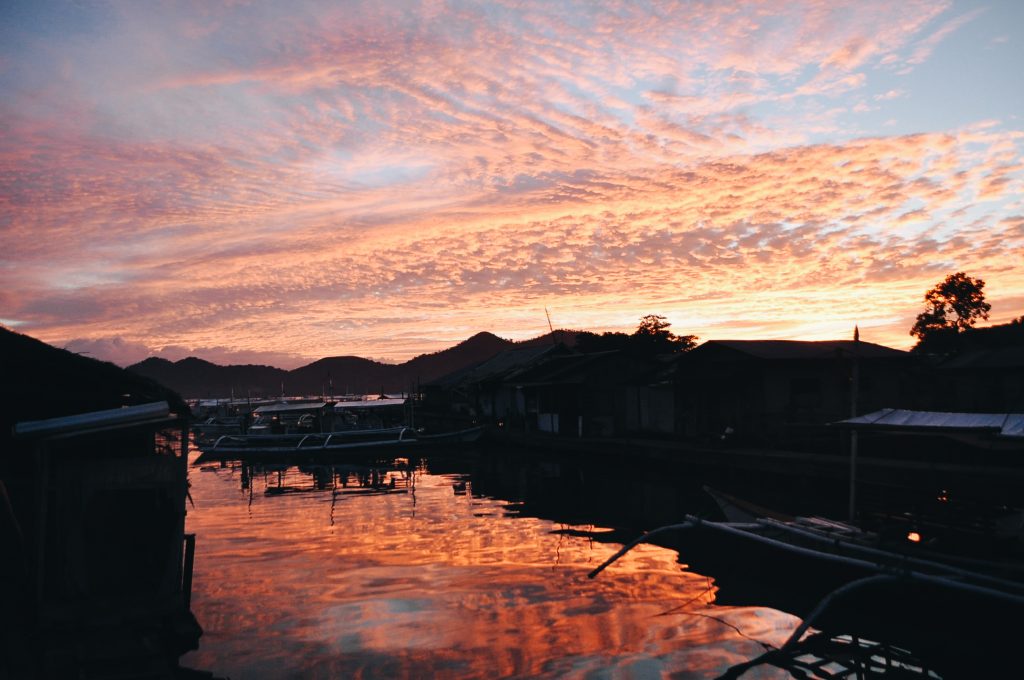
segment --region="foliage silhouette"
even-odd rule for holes
[[[642,317],[638,326],[634,333],[629,335],[619,332],[607,332],[600,334],[584,331],[576,335],[576,348],[585,353],[617,350],[639,355],[648,356],[688,351],[696,346],[697,335],[676,335],[669,330],[671,325],[663,315],[648,314]]]
[[[986,283],[981,279],[970,277],[962,271],[948,276],[925,294],[926,309],[918,315],[910,334],[919,339],[914,351],[934,353],[948,352],[956,347],[959,334],[973,328],[978,319],[988,319],[991,305],[985,301],[983,289]]]

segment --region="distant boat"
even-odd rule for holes
[[[452,432],[433,434],[425,434],[408,427],[355,430],[321,433],[274,435],[225,435],[208,445],[199,444],[203,459],[212,459],[230,457],[278,456],[293,457],[328,455],[344,453],[388,451],[442,445],[454,445],[476,442],[482,434],[484,427],[475,427]]]

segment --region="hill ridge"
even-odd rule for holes
[[[193,356],[174,361],[153,356],[127,367],[129,371],[154,379],[188,398],[220,398],[234,396],[271,397],[283,394],[294,395],[394,392],[411,392],[417,383],[426,382],[463,368],[482,362],[507,349],[560,340],[569,344],[576,331],[559,330],[538,337],[518,342],[502,338],[488,331],[481,331],[448,348],[418,355],[402,363],[389,364],[352,355],[323,357],[291,370],[256,364],[235,364],[221,365]]]

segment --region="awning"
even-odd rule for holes
[[[1024,440],[1024,413],[972,413],[921,411],[888,408],[834,423],[831,425],[860,430],[927,433],[942,434],[967,433],[987,434],[999,438],[1010,438]]]
[[[40,438],[83,433],[101,430],[149,424],[163,425],[176,420],[176,416],[170,413],[168,402],[163,401],[152,403],[73,415],[42,420],[20,422],[14,425],[13,432],[15,438]]]

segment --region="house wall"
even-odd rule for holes
[[[548,412],[542,412],[537,414],[537,429],[542,432],[553,434],[557,434],[560,432],[559,427],[559,414]]]
[[[765,404],[766,396],[759,365],[749,362],[690,365],[677,383],[676,396],[680,405],[678,413],[684,424],[683,436],[707,443],[722,443],[724,438],[752,443],[759,442],[768,423]]]
[[[1024,368],[1013,366],[987,367],[951,370],[947,369],[936,370],[929,380],[928,401],[922,408],[950,411],[1016,413],[1024,412]]]
[[[639,433],[672,434],[676,432],[676,414],[674,390],[670,387],[631,386],[624,387],[624,426],[626,430]]]
[[[494,403],[493,415],[494,421],[506,424],[515,418],[516,410],[516,391],[512,388],[506,386],[502,386],[495,390],[493,399]]]
[[[837,447],[840,441],[826,424],[850,417],[853,365],[848,359],[834,358],[795,360],[760,360],[748,357],[716,357],[690,364],[681,376],[676,395],[681,400],[677,415],[682,436],[710,443],[732,442],[736,444],[825,450]],[[857,413],[863,413],[885,407],[907,406],[907,360],[866,360],[858,361]]]
[[[595,362],[564,381],[540,385],[525,385],[522,390],[525,400],[524,414],[526,422],[523,428],[528,431],[531,426],[540,431],[567,437],[604,437],[620,435],[637,430],[630,425],[627,389],[622,383],[638,372],[637,361],[629,357],[609,356],[606,361]],[[659,422],[663,427],[665,418],[671,419],[671,412],[667,417],[660,412],[666,408],[659,402],[658,421],[647,415],[647,422]]]

